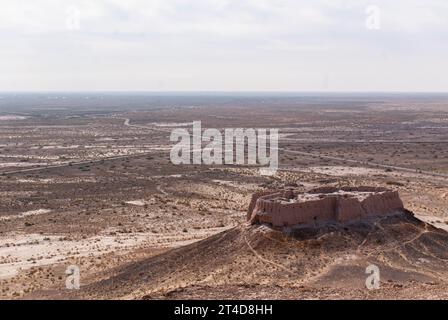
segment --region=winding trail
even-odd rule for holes
[[[169,133],[171,131],[167,129],[162,129],[148,126],[142,125],[131,124],[129,118],[115,118],[118,119],[124,119],[124,125],[130,127],[142,129],[147,129],[151,130],[165,133]]]

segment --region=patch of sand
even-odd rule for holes
[[[187,233],[179,233],[155,234],[151,232],[147,233],[119,234],[110,235],[112,229],[103,231],[101,235],[79,240],[71,240],[53,235],[27,234],[11,233],[0,237],[0,278],[7,278],[15,276],[21,270],[28,269],[32,267],[39,266],[63,263],[70,258],[98,256],[112,252],[125,252],[136,248],[137,246],[144,245],[151,247],[159,247],[169,248],[183,246],[189,244],[230,228],[230,227],[203,229],[197,230]]]
[[[16,215],[12,215],[4,216],[0,217],[0,221],[2,221],[16,219],[25,217],[30,216],[43,214],[51,212],[51,210],[49,209],[38,209],[36,210],[27,211]]]
[[[28,118],[24,116],[10,115],[3,115],[5,116],[0,116],[0,121],[18,120],[23,120]]]
[[[145,204],[146,203],[142,200],[134,200],[130,201],[126,201],[125,203],[138,206],[144,206]]]
[[[157,123],[151,123],[151,125],[153,125],[157,127],[181,127],[192,126],[192,122],[161,122]]]
[[[40,163],[34,162],[36,163],[28,162],[6,162],[4,163],[0,163],[0,168],[15,167],[21,167],[40,166],[46,166],[50,164],[46,163]]]
[[[363,167],[359,167],[337,166],[316,166],[312,167],[309,167],[302,170],[306,172],[337,176],[353,176],[376,175],[385,174],[385,170],[367,168]]]

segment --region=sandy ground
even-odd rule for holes
[[[94,264],[97,258],[110,266],[119,266],[117,256],[138,258],[148,256],[154,249],[165,250],[171,248],[180,248],[227,230],[235,225],[232,218],[229,224],[225,223],[221,226],[196,229],[189,228],[188,233],[177,230],[162,229],[156,233],[152,230],[141,232],[120,233],[120,227],[108,227],[103,229],[96,235],[80,237],[76,235],[41,233],[8,232],[0,235],[0,279],[9,283],[34,278],[41,273],[35,273],[36,268],[43,267],[63,278],[54,282],[60,286],[66,275],[62,273],[67,266],[77,262],[85,269]],[[206,208],[222,208],[224,202],[228,206],[236,205],[242,211],[234,211],[234,217],[239,217],[238,224],[244,221],[244,211],[252,190],[258,189],[259,183],[243,183],[223,178],[230,174],[265,180],[270,179],[260,177],[257,169],[247,169],[230,168],[223,170],[211,170],[218,178],[186,182],[195,175],[171,174],[167,176],[174,181],[164,180],[162,176],[158,177],[162,183],[154,187],[162,198],[137,197],[124,201],[126,210],[136,210],[136,214],[150,210],[162,202],[168,201],[183,206],[185,199],[189,199],[190,205],[200,212]],[[427,198],[427,206],[419,208],[417,217],[440,228],[447,230],[448,215],[445,217],[433,214],[438,206],[446,204],[448,188],[434,188],[431,183],[419,180],[405,173],[378,172],[373,169],[338,166],[334,168],[322,166],[310,168],[279,171],[278,178],[284,182],[291,181],[300,182],[304,189],[319,185],[319,180],[337,177],[338,181],[346,178],[345,183],[351,183],[350,179],[358,180],[357,184],[365,184],[366,178],[374,176],[381,180],[375,184],[396,188],[402,191],[405,206],[415,208],[423,203],[415,202],[414,188],[418,188],[423,196]],[[30,218],[37,219],[57,214],[54,210],[41,208],[12,215],[2,216],[1,220],[23,222]],[[91,281],[105,276],[109,272],[101,272],[102,268],[92,268],[92,272],[83,271],[83,276]],[[213,194],[225,194],[232,190],[236,191],[234,195],[217,202],[213,199]],[[356,260],[356,253],[348,253],[337,258],[342,261]],[[215,219],[213,213],[205,213],[202,219]],[[31,288],[21,288],[20,296],[25,295]],[[401,181],[407,184],[408,192],[396,181]],[[199,199],[192,201],[191,189]],[[5,297],[15,293],[12,288]],[[439,196],[439,202],[434,201],[434,196]],[[244,198],[238,198],[238,194],[245,194]],[[399,185],[387,184],[391,181]],[[277,184],[276,178],[271,183]],[[140,252],[136,257],[135,252]]]
[[[0,279],[16,276],[20,271],[29,269],[33,267],[57,264],[64,264],[70,259],[85,257],[92,257],[106,254],[112,252],[118,254],[127,252],[140,247],[154,246],[160,248],[167,248],[183,246],[227,229],[225,228],[213,228],[205,230],[200,230],[194,233],[184,234],[175,233],[159,235],[152,233],[119,234],[114,236],[100,235],[79,240],[70,240],[65,237],[34,234],[19,234],[15,233],[4,235],[0,237]],[[104,233],[109,233],[113,230],[108,230]]]
[[[168,103],[163,109],[158,105],[141,110],[111,111],[108,107],[82,110],[61,109],[57,112],[33,110],[15,119],[3,116],[0,132],[0,297],[6,299],[26,297],[41,290],[64,290],[67,265],[75,264],[81,266],[83,287],[109,279],[127,268],[129,277],[140,277],[140,272],[151,281],[131,282],[132,292],[118,297],[141,298],[147,293],[152,297],[209,297],[211,288],[226,297],[286,297],[291,293],[301,297],[369,297],[363,292],[325,288],[332,283],[318,277],[333,273],[345,276],[354,270],[343,270],[344,265],[371,259],[351,249],[338,254],[319,251],[324,242],[294,242],[292,247],[283,247],[283,237],[278,246],[259,238],[261,233],[234,233],[233,228],[243,223],[252,192],[291,186],[304,189],[320,186],[383,186],[399,191],[406,207],[424,221],[446,230],[448,215],[448,183],[446,178],[427,175],[422,172],[448,173],[448,163],[446,101],[401,101],[375,103],[375,108],[368,102],[347,102],[335,107],[329,102],[284,101],[250,102],[257,107],[257,114],[247,109],[247,103],[236,100],[222,102],[225,108],[205,105],[177,108],[172,105],[188,104],[183,99],[178,103]],[[169,132],[175,127],[188,127],[195,120],[201,120],[204,128],[279,128],[281,135],[279,147],[280,169],[274,177],[260,176],[258,168],[239,166],[172,165],[169,160]],[[427,238],[427,228],[409,226],[401,231],[403,243],[410,241],[403,249],[380,253],[381,264],[392,264],[400,276],[411,270],[434,275],[445,272],[434,263],[427,270],[420,269],[429,261],[444,261],[444,243],[439,239]],[[309,279],[321,280],[316,287],[288,289],[293,278],[284,278],[280,288],[274,285],[284,274],[276,271],[280,264],[295,268],[299,274],[293,283],[299,283],[304,272]],[[405,282],[390,282],[390,298],[398,292],[394,285],[401,285],[409,296],[436,296],[444,287],[434,291]],[[200,241],[224,247],[211,252]],[[393,225],[386,235],[390,243],[395,243]],[[370,237],[382,243],[382,228]],[[267,269],[252,269],[268,260],[277,264],[267,264]],[[49,167],[33,169],[27,166],[49,163]],[[334,236],[342,247],[346,235]],[[333,270],[329,267],[333,262],[342,269]],[[193,262],[189,256],[192,249],[196,248]],[[371,250],[375,252],[375,243],[368,242]],[[355,244],[362,243],[366,235],[362,235]],[[399,171],[398,167],[409,168],[410,172]],[[386,167],[377,167],[369,163],[378,163]],[[271,245],[279,252],[270,252]]]

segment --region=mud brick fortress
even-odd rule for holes
[[[304,193],[299,193],[292,189],[277,191],[270,191],[260,192],[253,195],[247,215],[247,219],[251,224],[264,223],[270,224],[275,227],[279,227],[306,224],[313,224],[321,222],[345,222],[371,216],[378,216],[392,214],[404,210],[403,204],[397,191],[392,191],[386,188],[368,187],[345,187],[341,188],[325,187],[310,190]]]

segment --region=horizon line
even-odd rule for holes
[[[340,91],[308,90],[310,91],[272,90],[160,90],[85,90],[6,90],[4,91],[0,91],[0,94],[59,94],[63,93],[72,94],[109,94],[113,93],[132,94],[448,94],[448,91],[424,91],[392,90],[388,91],[380,90],[370,90]]]

